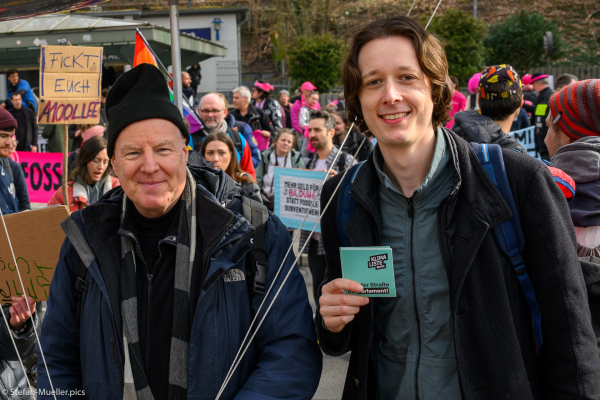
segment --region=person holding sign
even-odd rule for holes
[[[107,192],[120,185],[119,180],[111,175],[112,170],[109,165],[109,159],[107,155],[107,141],[101,136],[96,136],[86,141],[80,150],[79,155],[75,162],[76,166],[70,174],[70,180],[68,183],[68,190],[69,208],[71,212],[75,212],[95,203]],[[47,206],[64,204],[64,196],[62,186],[54,194]]]
[[[312,110],[310,113],[310,119],[308,123],[308,132],[310,143],[315,150],[315,153],[311,153],[306,168],[311,170],[324,171],[328,171],[331,166],[330,177],[337,175],[356,163],[352,156],[340,150],[333,145],[333,138],[335,135],[335,119],[332,113],[325,110]],[[308,261],[313,281],[313,292],[315,303],[318,299],[318,290],[320,283],[324,280],[326,265],[325,254],[320,233],[314,233],[311,238],[309,245],[305,247],[304,253],[308,255]],[[301,230],[299,245],[301,249],[309,236],[310,231],[306,230]],[[333,162],[337,154],[337,162]]]
[[[0,386],[3,390],[0,393],[0,399],[10,399],[14,398],[23,399],[29,399],[35,397],[27,395],[16,395],[16,391],[28,393],[29,387],[27,378],[24,374],[16,352],[17,349],[21,358],[23,359],[33,354],[35,350],[35,338],[34,329],[37,329],[39,323],[36,312],[36,301],[32,298],[28,296],[12,297],[13,305],[5,305],[1,308],[9,322],[10,331],[7,327],[4,321],[0,322]],[[16,348],[12,344],[11,335],[15,342]],[[29,310],[33,311],[33,315],[30,314]]]
[[[297,168],[305,168],[305,166],[300,153],[292,148],[295,137],[292,129],[280,129],[271,147],[261,153],[261,161],[256,171],[257,179],[257,183],[260,188],[263,204],[267,205],[269,210],[273,211],[274,191],[274,167]]]
[[[164,75],[153,65],[141,64],[122,75],[108,93],[106,105],[109,120],[107,154],[121,186],[104,199],[70,216],[62,223],[66,236],[51,284],[47,312],[43,322],[41,342],[49,372],[38,362],[38,389],[46,390],[37,399],[49,400],[50,380],[56,390],[84,390],[86,399],[160,399],[215,398],[222,384],[269,286],[281,287],[283,276],[290,275],[277,300],[225,390],[223,399],[311,399],[317,389],[322,367],[322,355],[317,344],[312,314],[303,278],[290,256],[286,261],[275,283],[275,277],[292,242],[284,225],[261,206],[244,198],[234,180],[222,171],[190,166],[186,168],[190,135],[179,109],[172,104]],[[263,233],[260,237],[249,221],[253,220]],[[258,213],[247,216],[246,205]],[[264,263],[253,263],[254,257],[263,257]]]
[[[343,69],[344,92],[350,120],[358,120],[361,131],[377,137],[377,145],[367,161],[325,182],[320,205],[331,203],[320,224],[327,261],[327,275],[322,285],[316,322],[320,346],[326,354],[337,356],[352,351],[342,399],[574,399],[600,399],[600,357],[591,323],[585,283],[576,251],[575,234],[565,198],[548,169],[534,158],[515,151],[502,151],[497,145],[471,145],[443,126],[448,120],[452,94],[448,84],[448,65],[442,44],[413,18],[393,17],[371,23],[353,34]],[[395,286],[397,296],[372,298],[348,294],[343,291],[361,293],[367,287],[388,289],[388,281],[354,281],[342,277],[377,270],[394,272],[389,286]],[[519,236],[525,241],[510,258],[505,251]],[[343,259],[354,253],[370,262],[347,265]],[[515,236],[509,245],[503,229]],[[488,175],[493,167],[497,188]]]

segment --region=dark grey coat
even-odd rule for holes
[[[486,175],[469,144],[448,130],[444,130],[452,153],[456,170],[455,186],[449,197],[442,202],[438,211],[438,237],[431,240],[431,245],[439,245],[448,275],[456,357],[462,397],[469,400],[534,399],[600,399],[600,359],[591,323],[585,283],[576,253],[575,235],[566,201],[546,166],[532,157],[512,151],[503,151],[506,169],[526,240],[526,246],[523,257],[541,309],[543,342],[540,355],[536,355],[529,309],[510,261],[498,248],[492,236],[492,227],[511,216],[508,206]],[[318,311],[316,324],[321,348],[327,354],[336,356],[352,351],[342,399],[379,399],[374,330],[375,304],[377,299],[371,297],[369,305],[363,306],[352,322],[338,335],[325,330]],[[371,155],[357,175],[350,192],[358,205],[345,229],[353,246],[372,246],[380,244],[381,234],[378,187],[379,183]],[[324,205],[333,196],[333,205],[324,215],[321,226],[327,261],[326,282],[341,277],[336,218],[337,193],[334,197],[333,191],[343,174],[339,174],[325,182],[321,201]]]
[[[491,143],[500,145],[504,149],[513,149],[518,150],[526,154],[527,153],[523,146],[514,138],[503,132],[500,126],[487,116],[481,115],[478,111],[473,110],[469,110],[455,114],[455,122],[451,130],[468,142],[485,143]]]
[[[32,354],[35,349],[35,335],[32,327],[38,327],[37,313],[34,313],[33,319],[27,322],[27,328],[25,332],[18,334],[8,330],[4,321],[0,321],[0,400],[28,400],[31,396],[10,396],[13,392],[13,390],[26,391],[28,388],[27,380],[23,372],[21,365],[18,360],[17,354],[11,340],[10,335],[14,337],[17,348],[22,359]],[[8,320],[10,320],[10,315],[7,305],[3,309]]]

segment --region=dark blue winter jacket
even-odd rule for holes
[[[9,101],[13,93],[19,91],[25,94],[22,96],[23,104],[33,109],[37,114],[37,105],[36,100],[30,85],[26,80],[19,80],[15,90],[11,90],[12,85],[9,81],[7,82],[8,88],[7,94],[7,98]]]
[[[47,312],[43,324],[41,342],[54,388],[64,390],[84,389],[86,399],[122,399],[124,354],[123,350],[119,279],[120,259],[120,214],[122,195],[115,195],[71,215],[63,224],[67,237],[64,241],[50,290]],[[251,235],[254,229],[241,215],[241,201],[234,181],[222,172],[203,168],[190,168],[197,179],[198,236],[202,236],[202,265],[206,277],[202,286],[191,326],[188,374],[188,399],[214,399],[225,377],[264,295],[250,295],[247,283],[246,259],[251,255]],[[322,367],[322,356],[318,347],[304,280],[298,269],[294,268],[221,398],[262,400],[273,399],[311,399],[317,389]],[[275,215],[270,214],[265,233],[269,286],[273,281],[291,240],[286,228]],[[79,256],[87,267],[86,280],[90,286],[83,299],[81,322],[76,322],[74,288],[79,269]],[[38,389],[50,389],[49,380],[41,359],[38,365]],[[278,289],[293,263],[293,257],[289,257],[275,285]],[[52,399],[41,394],[37,399]],[[258,315],[264,315],[264,307]],[[64,400],[68,396],[56,396]]]

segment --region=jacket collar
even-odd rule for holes
[[[454,198],[458,207],[468,207],[481,222],[488,226],[493,226],[506,219],[512,215],[508,206],[487,176],[470,145],[461,138],[446,128],[442,128],[452,154],[452,158],[455,169],[455,185],[449,198]],[[351,188],[352,196],[370,212],[379,227],[381,220],[379,202],[378,187],[380,183],[374,163],[373,152],[358,173]]]

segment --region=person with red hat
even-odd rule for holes
[[[28,192],[23,170],[20,164],[10,159],[9,156],[13,145],[12,140],[15,134],[18,124],[15,118],[6,110],[0,107],[0,172],[0,208],[3,214],[8,214],[31,209]]]
[[[305,131],[300,127],[299,122],[300,111],[307,101],[310,94],[313,90],[317,90],[317,87],[310,82],[307,81],[302,84],[300,88],[301,94],[300,98],[293,104],[291,112],[292,126],[295,131],[301,134]],[[320,109],[320,105],[317,102],[316,109]]]
[[[545,140],[554,167],[563,171],[573,178],[577,186],[576,196],[569,206],[574,225],[577,238],[579,256],[591,256],[600,257],[600,171],[597,167],[600,163],[600,79],[591,79],[572,83],[559,91],[550,98],[549,111],[547,119],[548,133]]]
[[[538,72],[531,76],[530,81],[536,93],[538,94],[533,104],[533,123],[535,127],[534,135],[535,139],[535,148],[543,160],[550,160],[550,156],[544,140],[548,131],[548,128],[546,124],[546,118],[548,114],[548,106],[550,98],[554,92],[549,86],[549,75]]]

